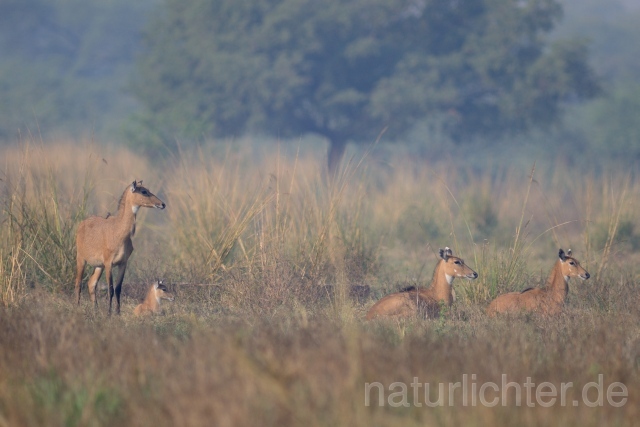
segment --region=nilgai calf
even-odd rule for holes
[[[156,314],[160,312],[160,304],[161,300],[175,301],[172,293],[170,293],[162,281],[156,281],[150,286],[143,302],[134,308],[134,315],[137,316],[149,314]]]

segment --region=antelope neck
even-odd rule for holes
[[[119,224],[118,229],[123,234],[127,234],[131,236],[135,233],[135,228],[136,216],[139,206],[133,205],[125,198],[120,204],[116,218]]]
[[[554,294],[558,294],[564,298],[568,292],[568,283],[569,277],[563,275],[561,269],[560,260],[558,260],[550,272],[547,280],[545,285],[545,289]]]
[[[443,300],[448,302],[452,299],[451,292],[451,287],[454,277],[448,275],[442,270],[444,261],[442,260],[437,264],[429,290],[433,293],[432,295],[438,300]]]

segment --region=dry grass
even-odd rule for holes
[[[275,316],[242,318],[230,315],[193,316],[183,307],[170,306],[166,315],[139,322],[129,313],[111,318],[72,306],[66,299],[46,294],[33,293],[20,307],[1,310],[0,345],[7,350],[0,355],[0,423],[7,425],[199,425],[211,423],[218,425],[447,425],[544,424],[560,422],[564,425],[633,425],[638,415],[638,364],[640,360],[640,333],[637,310],[633,314],[613,313],[573,306],[553,321],[531,317],[489,320],[474,306],[458,306],[444,322],[409,320],[400,324],[381,322],[366,324],[356,321],[346,325],[333,318],[329,311],[307,316],[299,312],[281,313]],[[581,387],[603,375],[605,389],[616,380],[628,385],[629,401],[621,409],[606,405],[594,408],[556,405],[550,408],[516,406],[514,394],[506,407],[463,406],[459,390],[454,407],[414,407],[412,394],[408,395],[411,408],[378,407],[375,391],[371,396],[374,405],[365,406],[364,383],[380,382],[387,389],[394,382],[412,383],[415,377],[431,384],[463,381],[463,374],[475,375],[477,385],[489,380],[501,385],[502,373],[511,381],[524,384],[529,376],[534,383],[574,383],[567,400],[581,399]]]
[[[636,232],[640,182],[622,173],[601,178],[557,165],[536,165],[536,172],[507,169],[480,171],[459,167],[447,160],[426,165],[404,157],[353,161],[331,186],[324,181],[316,151],[303,147],[290,153],[275,144],[262,149],[241,140],[233,150],[213,144],[160,161],[142,159],[125,150],[91,144],[60,143],[4,149],[0,187],[0,425],[257,425],[500,425],[505,424],[632,425],[639,412],[640,321]],[[106,318],[104,302],[96,313],[85,298],[79,308],[71,302],[74,228],[85,215],[112,212],[124,187],[139,178],[168,205],[165,212],[140,212],[134,244],[136,248],[125,279],[122,316]],[[365,406],[365,383],[380,382],[387,389],[393,382],[459,382],[465,373],[479,385],[488,380],[500,384],[502,373],[514,382],[574,382],[567,399],[582,401],[581,386],[603,375],[605,387],[616,380],[625,384],[630,394],[624,407],[551,406],[471,406],[417,407]],[[476,282],[456,281],[458,300],[446,315],[434,321],[362,322],[363,315],[377,297],[402,286],[428,283],[439,247],[450,246],[481,274]],[[528,315],[488,320],[483,309],[495,294],[542,283],[560,248],[570,248],[595,277],[586,282],[573,282],[566,312],[551,320]],[[162,277],[176,295],[176,302],[163,305],[166,315],[140,320],[131,315],[148,282]],[[348,297],[353,285],[370,285],[373,295],[362,302]]]

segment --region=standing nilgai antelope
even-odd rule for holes
[[[544,286],[540,288],[528,288],[521,292],[513,292],[501,295],[492,301],[487,310],[488,316],[494,316],[498,313],[515,313],[523,311],[531,311],[546,315],[554,315],[560,313],[562,309],[568,294],[568,282],[571,277],[578,277],[584,280],[589,279],[590,275],[572,255],[570,248],[565,255],[564,249],[559,249],[559,258],[552,269]]]
[[[81,283],[86,263],[96,268],[88,281],[87,286],[93,303],[97,306],[95,291],[99,279],[104,269],[108,283],[109,295],[109,313],[110,315],[114,291],[112,270],[115,265],[119,267],[115,290],[117,303],[116,308],[116,313],[120,314],[120,300],[121,288],[126,269],[127,262],[133,251],[132,238],[135,232],[136,215],[140,207],[164,209],[166,205],[139,182],[134,181],[131,185],[126,188],[120,199],[117,214],[106,218],[92,216],[81,222],[78,228],[76,236],[77,254],[77,270],[75,285],[77,303],[80,303]]]
[[[456,277],[464,277],[468,279],[476,279],[479,275],[466,265],[463,260],[453,255],[450,248],[440,249],[439,255],[441,259],[437,264],[434,271],[431,287],[424,289],[408,288],[402,291],[385,296],[372,306],[365,318],[369,320],[378,317],[407,317],[415,314],[419,311],[425,313],[427,317],[437,317],[440,313],[441,305],[448,307],[453,303],[452,283]]]
[[[160,301],[163,300],[174,301],[174,296],[168,290],[161,280],[158,280],[150,286],[143,302],[134,308],[134,315],[137,316],[149,314],[154,314],[160,312]]]

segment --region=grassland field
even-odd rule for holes
[[[338,177],[329,181],[324,170],[322,146],[238,141],[233,144],[210,142],[169,155],[143,156],[123,148],[86,141],[25,141],[0,148],[0,426],[197,425],[413,426],[502,425],[633,426],[640,417],[640,267],[640,182],[636,171],[575,165],[563,158],[553,160],[460,162],[455,154],[431,160],[384,148],[349,152]],[[107,316],[106,292],[101,288],[96,311],[84,288],[80,306],[74,303],[75,228],[86,216],[114,213],[124,188],[137,178],[168,205],[164,211],[141,208],[124,286],[122,315]],[[364,321],[366,311],[379,297],[407,286],[428,286],[439,249],[447,245],[480,275],[476,281],[455,280],[456,301],[440,318]],[[561,248],[569,249],[591,274],[589,281],[573,281],[563,314],[549,318],[529,314],[488,318],[483,310],[497,294],[542,285]],[[160,277],[176,299],[162,304],[163,314],[141,318],[132,315],[150,283]],[[348,291],[356,284],[371,291],[354,299]]]

